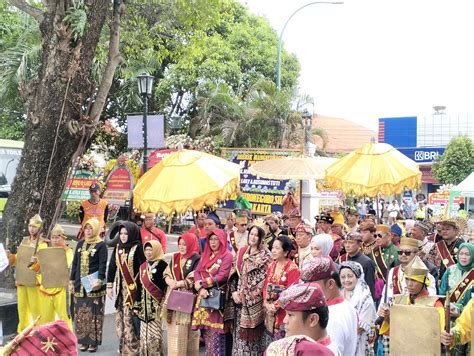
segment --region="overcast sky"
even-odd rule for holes
[[[315,103],[315,113],[348,119],[375,130],[377,126],[377,119],[381,117],[428,115],[433,112],[432,105],[447,105],[447,113],[456,114],[474,113],[472,106],[474,102],[474,0],[347,0],[341,5],[316,4],[307,7],[296,14],[288,24],[283,36],[284,47],[297,55],[301,64],[300,92],[313,96]],[[279,33],[292,12],[311,1],[305,0],[239,0],[254,13],[265,16]]]

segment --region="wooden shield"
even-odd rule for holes
[[[67,264],[65,248],[60,247],[47,247],[49,248],[42,249],[38,251],[38,258],[41,268],[42,285],[46,288],[60,288],[67,287],[69,279],[69,270]]]
[[[441,353],[440,332],[440,317],[435,307],[427,307],[412,305],[393,305],[390,309],[390,355],[399,356],[413,355],[422,356],[439,356]]]
[[[32,287],[37,285],[36,273],[28,268],[31,261],[31,257],[33,256],[35,248],[24,244],[20,244],[17,251],[16,260],[16,282],[21,285]]]

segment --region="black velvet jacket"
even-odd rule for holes
[[[84,297],[88,296],[92,297],[96,297],[105,295],[106,286],[105,281],[106,276],[107,258],[108,257],[106,244],[103,241],[96,244],[88,244],[83,240],[77,244],[71,268],[70,280],[74,282],[75,297]],[[95,272],[98,271],[98,279],[103,283],[99,290],[86,293],[81,283],[81,278]]]

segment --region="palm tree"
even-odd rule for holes
[[[196,100],[197,114],[191,121],[189,129],[191,136],[201,135],[204,136],[220,136],[225,145],[232,147],[238,147],[250,144],[248,126],[251,122],[252,117],[246,104],[238,94],[234,93],[230,86],[224,83],[210,84],[208,91],[201,93]]]
[[[27,94],[26,89],[29,82],[37,77],[42,50],[41,45],[41,36],[37,22],[28,15],[17,10],[8,8],[8,11],[12,11],[11,21],[7,24],[2,24],[0,31],[2,34],[0,42],[0,101],[3,107],[8,107],[20,110],[23,106],[21,98]]]
[[[317,136],[321,138],[322,142],[322,148],[323,152],[325,150],[328,143],[328,137],[326,132],[324,129],[316,127],[312,129],[311,134],[313,136]],[[313,140],[310,142],[314,143]]]
[[[297,126],[299,121],[292,108],[292,92],[289,90],[279,90],[273,81],[263,80],[256,83],[251,92],[250,104],[255,110],[255,114],[259,121],[260,126],[260,130],[264,130],[267,137],[267,143],[275,147],[281,148],[289,135],[294,131]]]

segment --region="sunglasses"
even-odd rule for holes
[[[247,226],[249,224],[238,224],[241,226]]]
[[[380,233],[376,233],[374,236],[377,238],[381,238],[386,237],[384,235]]]
[[[414,251],[404,250],[400,250],[397,252],[400,257],[402,255],[409,256],[414,253],[415,253]]]

